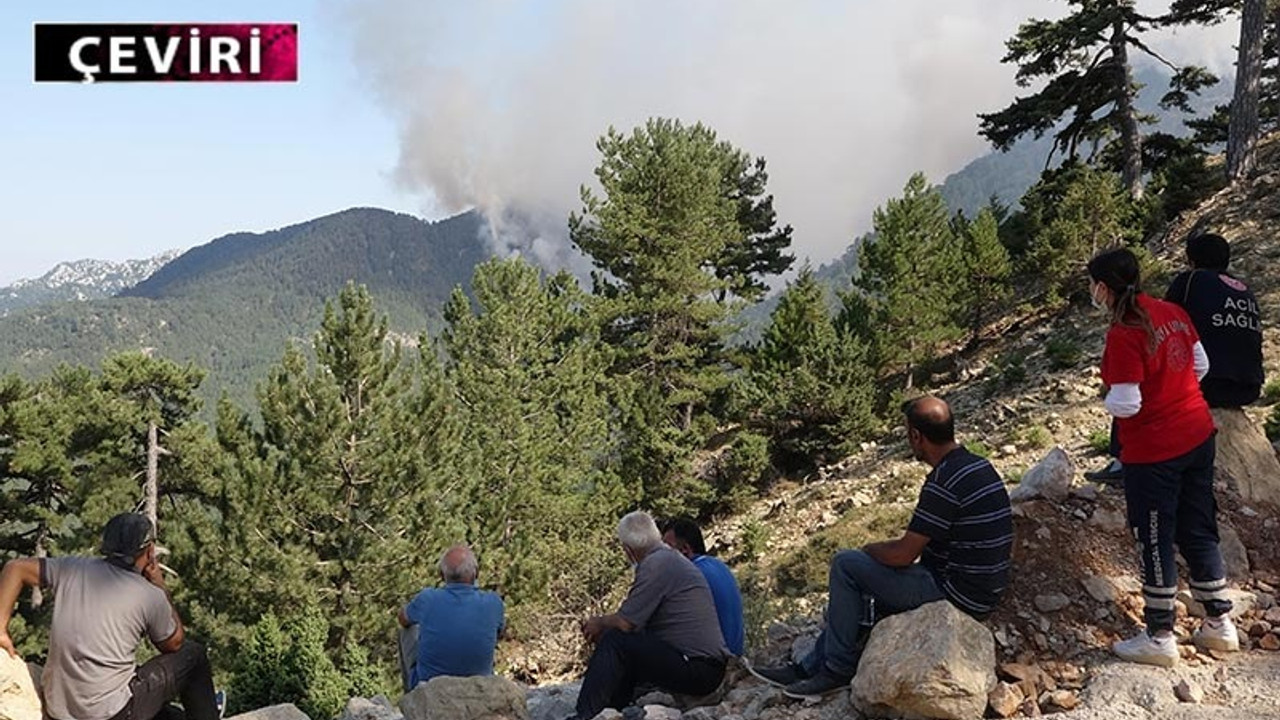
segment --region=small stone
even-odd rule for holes
[[[988,695],[989,705],[991,709],[998,717],[1007,718],[1017,712],[1024,698],[1022,690],[1016,685],[1005,682],[999,682]]]
[[[1071,601],[1067,596],[1060,593],[1053,593],[1034,596],[1034,605],[1040,612],[1045,613],[1057,612],[1070,605]]]
[[[1071,710],[1079,705],[1079,699],[1076,693],[1066,690],[1057,690],[1046,693],[1046,696],[1042,696],[1040,703],[1042,705],[1050,705],[1065,710]]]
[[[1080,520],[1088,520],[1088,514],[1083,509],[1079,508],[1075,508],[1073,511],[1073,516]]]
[[[1081,579],[1081,583],[1090,596],[1097,602],[1106,603],[1113,603],[1116,599],[1116,593],[1115,588],[1111,582],[1105,577],[1089,575]]]
[[[1250,624],[1247,631],[1248,635],[1256,639],[1268,634],[1272,629],[1272,625],[1268,622],[1264,620],[1258,620]]]
[[[1042,526],[1036,529],[1035,535],[1039,540],[1046,541],[1050,540],[1052,536],[1051,530],[1048,527]]]
[[[1174,686],[1174,692],[1179,701],[1184,703],[1199,704],[1203,702],[1204,696],[1204,692],[1197,684],[1193,683],[1186,679],[1183,679]]]
[[[1105,532],[1114,533],[1119,533],[1124,531],[1127,527],[1127,520],[1124,514],[1119,511],[1102,509],[1100,508],[1094,512],[1089,521],[1090,524]]]
[[[1019,708],[1019,712],[1024,716],[1029,717],[1042,717],[1042,712],[1035,698],[1031,697],[1027,697],[1022,703]]]
[[[651,704],[643,706],[644,712],[644,720],[680,720],[682,713],[680,710],[663,705]]]
[[[1272,625],[1280,625],[1280,607],[1274,607],[1267,610],[1263,615],[1263,620],[1264,620]]]
[[[1270,592],[1259,592],[1257,595],[1257,608],[1261,610],[1268,610],[1277,606],[1275,595]]]
[[[1191,645],[1187,645],[1178,645],[1178,650],[1182,659],[1186,660],[1190,660],[1196,657],[1197,653],[1197,648]]]
[[[1242,506],[1240,509],[1241,514],[1245,515],[1247,517],[1253,518],[1258,517],[1259,514],[1256,510],[1249,506]]]
[[[1268,634],[1261,637],[1258,642],[1259,647],[1270,652],[1280,651],[1280,637],[1278,637],[1274,634]]]
[[[641,707],[645,707],[651,705],[674,706],[676,703],[674,698],[671,694],[660,691],[652,691],[636,699],[633,704]]]
[[[1012,444],[1007,444],[1002,446],[1001,446],[999,451],[1002,456],[1009,456],[1016,455],[1018,451],[1016,446]]]
[[[1224,664],[1220,664],[1215,669],[1213,675],[1216,682],[1225,682],[1228,677],[1228,666]]]
[[[1076,498],[1090,502],[1094,502],[1098,499],[1099,493],[1097,486],[1092,484],[1087,484],[1072,489],[1072,495]]]

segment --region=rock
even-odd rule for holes
[[[658,690],[654,690],[643,695],[633,701],[633,704],[641,708],[651,705],[660,706],[675,707],[677,703],[674,697],[670,694],[666,692]]]
[[[1168,671],[1162,668],[1128,663],[1112,663],[1099,666],[1083,693],[1083,700],[1086,707],[1099,707],[1129,705],[1136,705],[1161,717],[1167,714],[1159,711],[1178,704],[1173,693]]]
[[[524,690],[509,680],[496,676],[458,677],[438,676],[420,685],[400,699],[400,707],[406,720],[494,720],[499,717],[508,720],[530,720]]]
[[[1196,684],[1186,679],[1183,679],[1174,686],[1174,691],[1175,695],[1179,701],[1184,703],[1199,704],[1203,702],[1204,696],[1204,691]]]
[[[1086,591],[1095,601],[1103,603],[1113,603],[1117,600],[1115,587],[1109,579],[1099,576],[1090,575],[1082,578],[1081,583]]]
[[[627,717],[624,713],[612,708],[606,708],[599,713],[593,720],[623,720]],[[643,720],[643,711],[639,708],[627,708],[634,711],[632,720]]]
[[[989,629],[943,600],[903,613],[884,618],[872,630],[852,684],[851,701],[856,708],[868,715],[913,716],[957,720],[981,717],[987,705],[989,692],[996,686],[994,640]]]
[[[526,698],[526,704],[531,720],[562,720],[574,714],[578,695],[581,687],[580,683],[537,687],[528,691]]]
[[[999,451],[1000,455],[1007,457],[1011,456],[1016,455],[1018,451],[1016,445],[1011,444],[1007,444],[1000,447]]]
[[[1264,650],[1271,652],[1275,652],[1280,651],[1280,637],[1278,637],[1274,634],[1268,634],[1261,637],[1258,642],[1258,646]]]
[[[396,710],[385,697],[379,696],[373,699],[353,698],[349,700],[339,720],[403,720],[403,714]]]
[[[1053,593],[1034,596],[1034,604],[1037,610],[1043,613],[1047,613],[1056,612],[1070,605],[1071,601],[1067,596],[1060,593]]]
[[[1241,409],[1212,408],[1211,412],[1218,430],[1216,441],[1215,474],[1225,478],[1236,486],[1244,500],[1251,502],[1263,502],[1280,507],[1280,460],[1260,428]]]
[[[285,703],[262,708],[246,713],[234,716],[228,720],[310,720],[308,716],[292,704]]]
[[[1028,697],[1023,702],[1019,708],[1019,713],[1024,716],[1029,717],[1041,717],[1042,713],[1036,699],[1032,697]]]
[[[1041,461],[1026,472],[1018,485],[1010,493],[1011,502],[1021,502],[1035,498],[1043,498],[1053,501],[1061,501],[1067,497],[1075,472],[1074,466],[1064,450],[1056,446]]]
[[[1122,512],[1115,510],[1110,510],[1099,508],[1093,514],[1089,520],[1090,524],[1105,532],[1112,533],[1119,533],[1125,531],[1127,527],[1127,520],[1125,516]]]
[[[1093,502],[1097,501],[1099,494],[1097,486],[1092,484],[1086,484],[1072,489],[1071,494],[1075,497],[1086,501]]]
[[[33,681],[33,673],[26,663],[20,659],[11,657],[6,651],[0,650],[0,720],[42,720],[42,706]]]
[[[1257,596],[1252,592],[1231,588],[1226,589],[1227,597],[1234,604],[1228,615],[1232,620],[1238,620],[1244,615],[1254,609],[1257,603]],[[1177,598],[1186,606],[1188,615],[1198,618],[1203,618],[1207,615],[1202,604],[1194,600],[1189,591],[1184,590],[1179,592]]]
[[[643,706],[645,720],[680,720],[682,713],[680,710],[668,706],[651,704]]]
[[[696,707],[685,712],[681,715],[682,720],[719,720],[715,710],[708,707]],[[555,720],[563,720],[563,718],[558,718]]]
[[[1047,692],[1040,700],[1040,706],[1048,705],[1065,710],[1071,710],[1079,705],[1079,698],[1077,694],[1069,690],[1064,689]]]
[[[1272,629],[1272,624],[1264,620],[1259,620],[1250,624],[1247,629],[1247,634],[1256,639],[1261,637],[1270,633]]]
[[[765,710],[784,701],[785,697],[780,689],[769,686],[755,695],[742,711],[743,720],[759,720]]]
[[[1250,564],[1245,546],[1233,526],[1226,522],[1220,521],[1218,525],[1220,537],[1219,546],[1229,579],[1239,581],[1247,580],[1250,576]]]
[[[1269,623],[1273,626],[1280,625],[1280,607],[1272,607],[1263,614],[1263,620]]]
[[[988,695],[988,703],[991,709],[998,717],[1007,718],[1017,712],[1024,698],[1022,690],[1016,685],[1004,682],[999,682]]]
[[[816,645],[817,639],[817,635],[801,635],[795,639],[792,643],[790,651],[790,657],[792,662],[799,663],[810,654]]]

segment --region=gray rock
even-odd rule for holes
[[[1250,564],[1246,548],[1235,529],[1230,523],[1220,519],[1218,524],[1220,537],[1219,546],[1229,579],[1238,581],[1247,580],[1250,576]]]
[[[759,720],[765,710],[784,701],[785,697],[779,689],[772,686],[767,686],[755,694],[743,710],[741,714],[744,720]]]
[[[42,720],[42,706],[33,681],[33,673],[26,663],[20,659],[11,657],[6,651],[0,650],[0,720]]]
[[[1107,578],[1103,577],[1090,575],[1081,579],[1081,583],[1084,587],[1086,591],[1095,601],[1103,603],[1114,603],[1116,600],[1116,588]]]
[[[791,662],[799,663],[811,653],[815,646],[817,641],[817,636],[805,634],[798,637],[792,642],[790,653]]]
[[[682,712],[675,708],[663,705],[657,705],[652,704],[643,706],[645,714],[645,720],[681,720]]]
[[[1257,606],[1257,597],[1254,593],[1229,587],[1226,592],[1233,605],[1228,615],[1232,620],[1238,620]],[[1198,618],[1203,618],[1207,615],[1202,604],[1192,598],[1191,593],[1185,589],[1177,594],[1177,599],[1185,605],[1188,615]]]
[[[400,700],[400,707],[406,720],[494,720],[499,717],[508,720],[530,720],[525,691],[508,679],[496,676],[470,677],[454,677],[440,676],[420,685]]]
[[[1011,502],[1022,502],[1036,498],[1043,498],[1054,501],[1061,501],[1067,497],[1075,474],[1074,466],[1064,450],[1060,447],[1055,447],[1043,459],[1024,474],[1019,484],[1010,493]]]
[[[560,685],[542,686],[529,690],[526,696],[526,703],[531,720],[562,720],[574,714],[578,695],[581,687],[580,682]]]
[[[403,720],[403,714],[393,707],[385,697],[379,696],[373,699],[353,698],[349,700],[345,707],[344,712],[340,715],[339,720]]]
[[[695,707],[683,713],[680,720],[720,720],[715,710],[709,707]]]
[[[280,704],[259,709],[233,717],[229,720],[311,720],[308,716],[292,704]]]
[[[989,630],[944,600],[883,619],[872,630],[852,684],[851,701],[856,708],[865,714],[877,717],[924,717],[945,720],[965,720],[982,716],[988,703],[988,694],[996,686],[994,639]]]
[[[669,693],[659,690],[654,690],[643,695],[633,701],[633,704],[639,707],[645,707],[651,705],[673,707],[677,705],[675,698]]]
[[[1226,478],[1237,487],[1243,499],[1249,502],[1263,502],[1280,507],[1280,459],[1260,428],[1251,420],[1243,410],[1235,409],[1215,408],[1211,409],[1218,432],[1216,439],[1215,472],[1217,476]]]
[[[1093,514],[1088,522],[1095,527],[1105,532],[1112,533],[1120,533],[1126,530],[1127,526],[1127,520],[1125,516],[1122,512],[1115,510],[1110,510],[1099,508]]]
[[[1060,593],[1049,593],[1035,596],[1033,603],[1039,612],[1046,613],[1056,612],[1070,605],[1071,601],[1067,596]]]

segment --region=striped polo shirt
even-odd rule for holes
[[[940,587],[951,602],[968,614],[980,618],[992,612],[1009,582],[1010,560],[1013,542],[1012,517],[1009,497],[999,474],[987,460],[959,447],[946,455],[926,478],[909,529],[930,538],[919,561],[933,573]]]

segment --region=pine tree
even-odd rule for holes
[[[865,347],[853,334],[838,329],[827,303],[824,287],[817,281],[807,266],[781,297],[759,346],[754,350],[750,372],[738,393],[751,425],[761,427],[770,440],[771,454],[784,470],[811,469],[814,464],[835,458],[872,426],[873,373],[867,368]]]
[[[860,328],[869,340],[875,365],[883,370],[904,372],[906,388],[912,388],[915,370],[935,357],[944,343],[957,339],[961,334],[954,300],[960,280],[960,256],[950,225],[947,207],[936,188],[930,187],[924,175],[918,172],[906,183],[903,197],[893,199],[874,213],[874,239],[862,245],[859,260],[860,273],[853,281],[853,289],[844,295],[842,327]]]
[[[1010,281],[1012,269],[1008,251],[1001,242],[997,208],[983,208],[972,222],[961,218],[955,231],[961,243],[962,280],[958,286],[957,307],[968,309],[969,345],[975,345],[982,331],[1013,293]]]
[[[1045,81],[1039,91],[1018,99],[1001,111],[981,115],[980,134],[1000,150],[1007,150],[1016,140],[1029,133],[1038,138],[1051,131],[1054,137],[1052,156],[1062,151],[1069,160],[1079,158],[1080,147],[1103,142],[1118,136],[1117,160],[1125,190],[1134,198],[1141,198],[1143,173],[1141,122],[1135,102],[1138,88],[1133,81],[1130,52],[1135,50],[1171,67],[1175,73],[1168,99],[1172,102],[1217,80],[1198,67],[1177,67],[1153,51],[1144,41],[1142,36],[1164,24],[1164,19],[1143,14],[1132,0],[1066,0],[1073,12],[1058,20],[1033,19],[1021,25],[1015,36],[1007,42],[1008,52],[1002,61],[1018,64],[1017,81],[1022,88]]]

